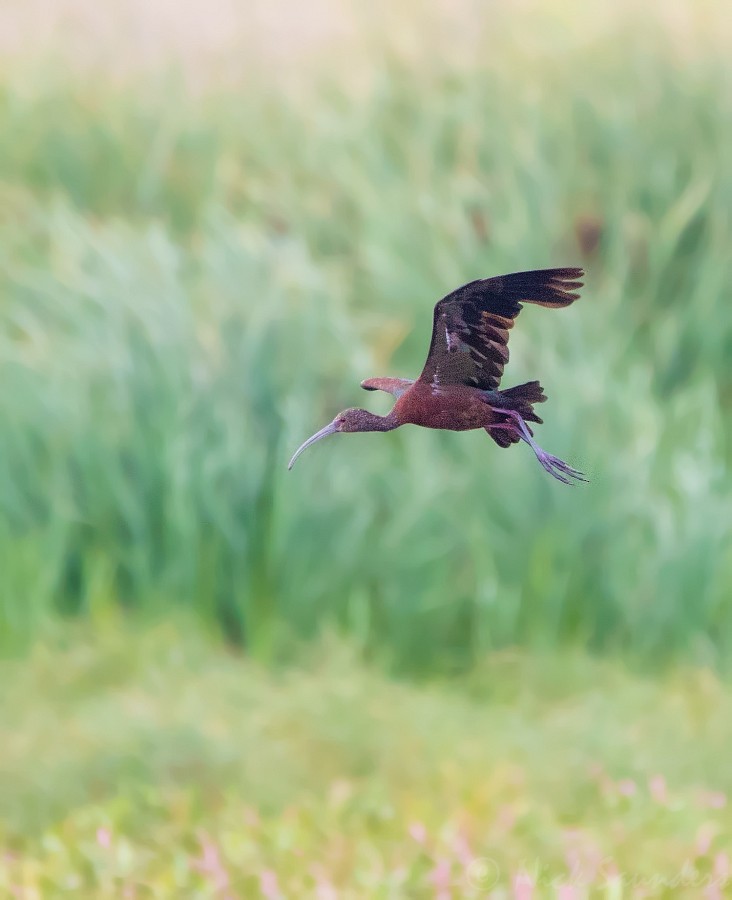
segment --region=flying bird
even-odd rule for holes
[[[567,307],[578,298],[583,272],[582,268],[558,268],[516,273],[469,282],[441,299],[434,308],[432,337],[426,362],[418,380],[384,377],[367,379],[360,384],[367,391],[381,390],[393,395],[397,401],[387,416],[380,416],[359,408],[345,410],[301,445],[290,460],[289,470],[306,448],[328,435],[341,432],[391,431],[405,424],[455,431],[483,429],[502,448],[524,441],[530,446],[543,468],[555,478],[569,485],[572,479],[587,481],[583,474],[538,446],[529,423],[542,424],[533,406],[547,399],[539,382],[532,381],[501,391],[499,387],[508,356],[509,332],[524,303],[553,308]]]

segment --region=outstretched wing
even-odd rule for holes
[[[433,385],[461,384],[485,390],[495,390],[499,386],[505,365],[509,358],[508,345],[509,332],[524,303],[532,303],[548,307],[565,307],[578,299],[583,270],[579,268],[560,268],[517,273],[474,281],[464,285],[440,300],[435,306],[432,337],[428,357],[419,381]]]
[[[389,377],[378,377],[365,380],[361,382],[361,387],[366,390],[373,391],[379,390],[389,393],[398,398],[410,387],[414,384],[414,380]]]

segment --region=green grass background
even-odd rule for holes
[[[723,806],[706,816],[698,791],[724,796],[727,735],[679,678],[701,678],[724,709],[732,635],[732,73],[729,19],[718,5],[553,3],[399,7],[320,4],[308,19],[285,6],[270,20],[259,4],[141,10],[121,0],[102,18],[83,0],[67,0],[43,22],[7,10],[0,42],[0,626],[0,651],[9,659],[5,748],[6,890],[51,897],[66,880],[93,895],[296,896],[374,896],[437,896],[449,857],[453,895],[488,896],[486,884],[470,885],[465,852],[432,846],[422,862],[411,860],[413,819],[435,833],[467,815],[471,854],[497,860],[502,885],[519,896],[515,874],[542,858],[559,874],[564,830],[583,828],[623,872],[668,873],[703,844],[701,872],[715,872],[730,833]],[[588,270],[581,303],[559,313],[529,307],[512,336],[506,386],[539,377],[549,397],[539,435],[542,445],[589,474],[591,485],[569,489],[546,476],[525,446],[502,451],[483,435],[418,431],[332,437],[285,470],[294,447],[346,406],[364,405],[383,414],[388,398],[360,392],[358,381],[373,375],[416,376],[424,362],[434,301],[461,282],[503,271],[580,264]],[[510,794],[517,770],[538,786],[519,789],[522,826],[508,838],[482,838],[504,802],[483,797],[494,777]],[[325,861],[309,850],[285,863],[268,845],[320,846],[310,827],[335,838],[349,824],[363,837]],[[211,871],[189,866],[204,832],[244,880]],[[329,807],[323,797],[343,780],[385,813]],[[430,679],[460,675],[454,694],[396,685],[375,670]],[[282,690],[287,723],[273,745],[254,726]],[[564,733],[551,684],[563,666],[573,723]],[[244,804],[270,815],[264,833],[238,834]],[[127,832],[122,870],[109,862],[106,830]],[[678,703],[698,732],[681,740],[678,765],[666,753],[683,725]],[[672,823],[660,801],[659,776],[680,792]],[[301,646],[311,643],[330,662],[312,678]],[[599,767],[626,787],[595,796]],[[300,659],[305,687],[271,667]],[[378,749],[373,746],[373,702],[386,711]],[[147,638],[161,621],[178,623],[179,637]],[[620,881],[606,896],[641,896],[641,886]],[[320,757],[320,721],[340,750]],[[347,702],[330,698],[339,679],[355,686]],[[171,854],[147,870],[151,843]],[[489,692],[469,687],[492,664]],[[637,834],[649,835],[658,855],[637,846]],[[505,652],[528,677],[497,664]],[[273,887],[269,872],[292,879],[289,888]],[[628,664],[660,679],[620,674]],[[212,733],[198,727],[211,703]],[[540,897],[560,890],[536,878]]]

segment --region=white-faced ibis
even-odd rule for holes
[[[435,305],[431,343],[424,369],[417,380],[384,377],[365,380],[361,385],[365,390],[384,390],[397,398],[389,414],[383,417],[359,408],[345,410],[300,446],[289,463],[289,469],[306,448],[327,435],[344,432],[390,431],[408,423],[430,428],[460,431],[484,428],[500,447],[507,447],[522,440],[529,444],[544,469],[560,481],[570,485],[572,479],[586,481],[582,474],[537,446],[528,422],[541,424],[542,420],[534,411],[534,404],[547,400],[538,380],[503,390],[497,390],[508,358],[508,334],[524,302],[552,308],[566,307],[578,299],[583,270],[579,268],[560,268],[517,273],[469,282],[445,297]]]

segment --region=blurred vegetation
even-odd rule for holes
[[[295,90],[260,77],[191,86],[173,73],[121,80],[44,68],[2,69],[0,166],[0,544],[2,645],[22,649],[59,616],[103,618],[118,606],[152,619],[182,608],[261,658],[275,658],[325,627],[345,632],[361,651],[405,671],[441,672],[468,668],[488,650],[516,644],[541,648],[572,644],[627,653],[647,663],[680,656],[724,667],[732,639],[732,259],[731,58],[712,44],[692,43],[655,20],[628,19],[583,41],[566,20],[520,18],[483,12],[471,54],[408,53],[385,33],[364,78],[351,84],[330,77]],[[549,396],[540,443],[591,475],[591,486],[570,490],[546,477],[525,447],[502,452],[482,434],[439,434],[407,428],[392,434],[332,438],[285,471],[291,450],[343,407],[365,404],[384,413],[387,399],[363,394],[357,384],[364,376],[418,374],[428,345],[432,305],[443,293],[472,278],[525,268],[577,264],[588,268],[582,303],[556,315],[530,308],[514,335],[506,386],[539,376]]]
[[[720,899],[730,890],[732,696],[725,680],[732,657],[732,62],[732,21],[721,3],[666,0],[635,9],[630,1],[358,4],[343,0],[236,4],[61,0],[0,8],[0,407],[0,893],[19,898],[409,898],[514,900],[665,897]],[[415,430],[329,439],[286,470],[293,448],[342,408],[360,404],[385,413],[390,398],[360,392],[358,381],[373,375],[416,376],[427,352],[433,302],[463,281],[522,268],[582,264],[588,273],[581,303],[555,314],[528,308],[513,336],[506,386],[539,377],[549,396],[540,443],[591,476],[591,485],[570,489],[548,478],[525,446],[502,451],[483,435]],[[636,671],[670,664],[650,680]]]
[[[14,687],[0,696],[0,841],[0,893],[9,897],[178,898],[439,898],[588,900],[592,897],[720,898],[727,896],[732,872],[729,745],[732,738],[732,696],[708,670],[682,669],[661,679],[644,681],[582,655],[495,653],[460,689],[399,683],[363,666],[339,642],[321,641],[294,668],[276,671],[211,648],[191,627],[158,626],[141,634],[110,621],[109,626],[57,634],[25,660],[0,664],[3,683]]]

